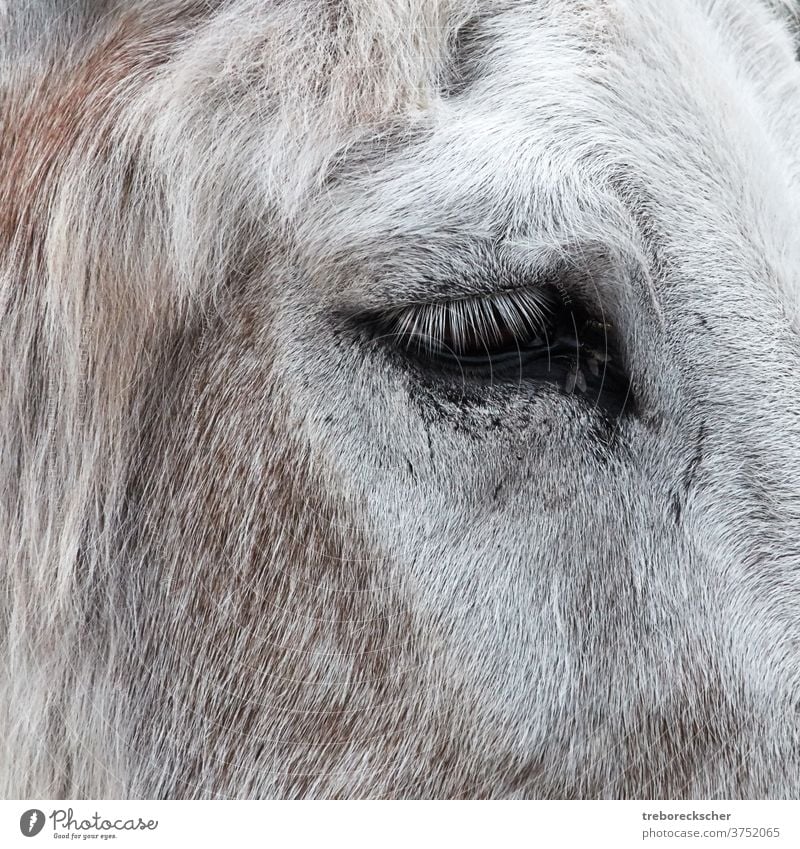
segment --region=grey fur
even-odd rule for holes
[[[796,797],[800,791],[800,346],[797,311],[800,276],[800,71],[790,30],[796,4],[738,0],[284,0],[132,0],[68,8],[55,2],[12,13],[0,2],[0,467],[3,546],[0,795],[22,797]],[[353,328],[354,312],[497,289],[496,268],[523,281],[560,267],[560,285],[584,290],[618,331],[634,385],[636,413],[610,425],[580,398],[547,389],[490,387],[480,398],[450,397],[396,368]]]

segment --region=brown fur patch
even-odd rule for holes
[[[105,153],[111,130],[118,120],[128,96],[140,86],[152,72],[169,59],[179,37],[199,13],[199,4],[191,2],[156,21],[130,15],[121,17],[95,34],[87,34],[87,44],[75,44],[71,53],[57,59],[20,67],[19,80],[2,94],[3,123],[0,127],[0,162],[4,163],[0,180],[0,251],[16,244],[27,254],[40,249],[45,239],[49,205],[70,156],[80,151]]]
[[[439,772],[428,748],[448,749],[430,725],[437,722],[413,685],[426,661],[411,610],[386,584],[383,559],[356,529],[339,530],[345,516],[336,494],[323,491],[301,439],[292,439],[271,368],[267,318],[239,307],[236,314],[178,344],[160,371],[166,382],[153,391],[151,422],[139,450],[143,462],[132,485],[129,520],[139,531],[130,550],[121,560],[143,598],[131,636],[131,662],[144,683],[144,706],[134,730],[136,769],[130,793],[137,796],[391,796],[424,793],[425,776]],[[163,763],[182,764],[180,775],[163,775]],[[166,413],[162,410],[164,397],[175,399]],[[174,705],[165,720],[164,703]]]

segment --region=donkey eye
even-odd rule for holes
[[[630,386],[612,324],[577,301],[566,301],[554,291],[518,289],[483,297],[416,305],[377,317],[372,323],[375,340],[399,353],[418,371],[430,378],[479,384],[533,386],[553,385],[565,394],[576,394],[614,416],[631,407]]]

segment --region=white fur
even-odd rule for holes
[[[800,347],[797,312],[800,275],[800,69],[790,31],[797,4],[748,0],[312,0],[211,2],[144,0],[67,7],[54,0],[26,12],[0,7],[0,208],[0,419],[0,526],[3,530],[0,794],[21,797],[796,797],[800,790],[800,542]],[[639,407],[607,441],[590,406],[550,389],[493,387],[480,402],[442,395],[392,366],[346,319],[360,309],[463,295],[465,285],[491,287],[497,263],[524,282],[546,268],[569,268],[564,285],[587,286],[622,338]]]

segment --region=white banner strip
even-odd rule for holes
[[[223,801],[201,802],[64,801],[0,801],[0,847],[12,847],[94,842],[119,847],[234,847],[271,846],[372,849],[386,845],[417,847],[547,847],[587,847],[603,849],[689,847],[773,847],[777,849],[800,848],[800,802],[572,802],[284,802],[280,801],[252,802]]]

